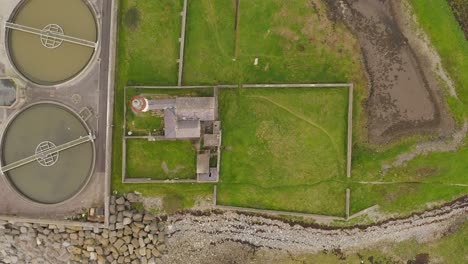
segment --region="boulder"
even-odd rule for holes
[[[128,249],[127,245],[124,245],[119,249],[120,253],[126,253]]]
[[[129,226],[125,226],[124,229],[123,233],[125,236],[132,235],[132,231],[130,227]]]
[[[123,211],[123,216],[126,217],[132,218],[133,217],[133,213],[130,211]]]
[[[137,222],[141,222],[143,219],[143,215],[141,214],[134,214],[133,217],[133,221]]]
[[[126,202],[125,201],[124,197],[118,197],[120,198],[116,199],[115,203],[118,205],[122,205]]]
[[[144,242],[143,238],[139,238],[138,241],[140,248],[144,248],[146,244]]]
[[[131,203],[139,202],[140,201],[140,197],[134,193],[128,193],[126,196],[127,200]]]
[[[121,239],[118,239],[113,245],[116,249],[120,249],[125,243],[125,241]]]
[[[123,221],[123,225],[128,225],[132,223],[132,219],[127,217],[128,218],[124,218]]]
[[[151,252],[153,256],[157,258],[161,257],[161,254],[155,247]]]
[[[140,245],[138,240],[134,238],[131,242],[134,247],[134,248],[138,248],[139,246]]]
[[[99,255],[103,255],[103,251],[102,247],[95,247],[95,252]]]
[[[106,261],[104,257],[100,255],[99,256],[98,254],[97,259],[98,264],[105,264]]]
[[[78,247],[74,246],[71,246],[67,248],[67,251],[71,254],[78,255],[82,254],[82,249]]]
[[[125,210],[125,205],[117,205],[116,210],[119,212],[121,212]]]
[[[122,222],[124,217],[123,216],[123,212],[119,212],[117,215],[117,222]]]
[[[116,205],[114,204],[112,205],[110,205],[109,208],[109,213],[112,215],[116,213]]]
[[[115,224],[117,219],[116,220],[116,215],[110,215],[109,218],[109,223],[111,224]]]

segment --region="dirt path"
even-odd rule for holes
[[[366,103],[368,116],[368,134],[370,143],[384,144],[406,135],[417,134],[428,134],[449,135],[454,128],[454,122],[448,113],[437,81],[431,72],[430,67],[422,63],[405,36],[402,32],[401,27],[393,12],[392,1],[370,0],[344,0],[340,1],[326,0],[330,8],[330,16],[335,19],[342,19],[358,37],[363,53],[363,58],[365,66],[370,78],[370,86],[369,97]]]
[[[380,224],[363,227],[339,228],[321,228],[317,226],[292,224],[256,216],[251,216],[229,212],[191,215],[190,214],[175,216],[170,219],[171,223],[168,229],[170,235],[169,242],[170,254],[164,259],[164,263],[224,263],[235,260],[229,263],[245,263],[250,257],[249,249],[255,251],[265,250],[277,252],[286,251],[292,254],[308,253],[339,248],[343,250],[353,248],[368,248],[382,242],[397,242],[413,238],[421,242],[430,241],[438,238],[454,229],[454,227],[464,222],[468,216],[468,196],[443,206],[443,207],[402,219],[389,220]]]

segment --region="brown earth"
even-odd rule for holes
[[[393,12],[393,1],[385,0],[345,0],[341,1],[325,0],[329,7],[329,16],[333,19],[343,20],[356,35],[359,40],[363,54],[363,59],[369,78],[369,96],[365,104],[368,116],[368,141],[377,144],[385,144],[407,135],[420,134],[435,134],[441,136],[448,136],[455,129],[455,124],[445,105],[442,92],[437,81],[429,66],[420,63],[422,54],[416,54],[401,31],[400,24]]]

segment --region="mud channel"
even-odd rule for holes
[[[369,96],[365,104],[368,116],[368,141],[377,144],[385,144],[407,135],[420,134],[428,134],[442,136],[447,136],[455,129],[455,124],[448,111],[443,98],[443,94],[436,79],[429,66],[422,63],[424,54],[418,54],[411,46],[402,31],[402,24],[394,13],[394,5],[399,1],[379,0],[324,0],[328,4],[330,17],[335,20],[343,20],[358,37],[363,54],[363,59],[369,78]]]

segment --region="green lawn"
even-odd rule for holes
[[[150,112],[139,113],[135,113],[131,110],[127,112],[126,121],[127,131],[131,131],[133,136],[146,136],[152,132],[163,131],[163,116],[155,116]]]
[[[127,177],[132,178],[148,178],[161,180],[170,179],[196,179],[196,151],[191,142],[189,141],[149,141],[145,139],[129,139],[126,141],[127,153]]]
[[[177,72],[178,66],[177,62],[179,54],[179,41],[181,25],[181,20],[179,14],[182,8],[182,0],[135,1],[120,0],[120,7],[119,50],[119,62],[125,62],[120,70],[126,72],[127,82],[142,84],[175,84],[177,79]]]
[[[237,69],[237,63],[233,61],[234,55],[234,24],[235,10],[234,1],[228,0],[217,1],[209,0],[188,1],[188,14],[187,19],[184,70],[183,82],[187,85],[214,84],[218,83],[227,84],[233,84],[238,82],[239,75]]]
[[[345,179],[346,151],[347,100],[348,92],[346,88],[320,88],[304,89],[249,89],[221,90],[219,99],[221,120],[223,124],[223,148],[218,200],[222,204],[268,209],[344,215],[344,200],[345,188],[341,182]]]

